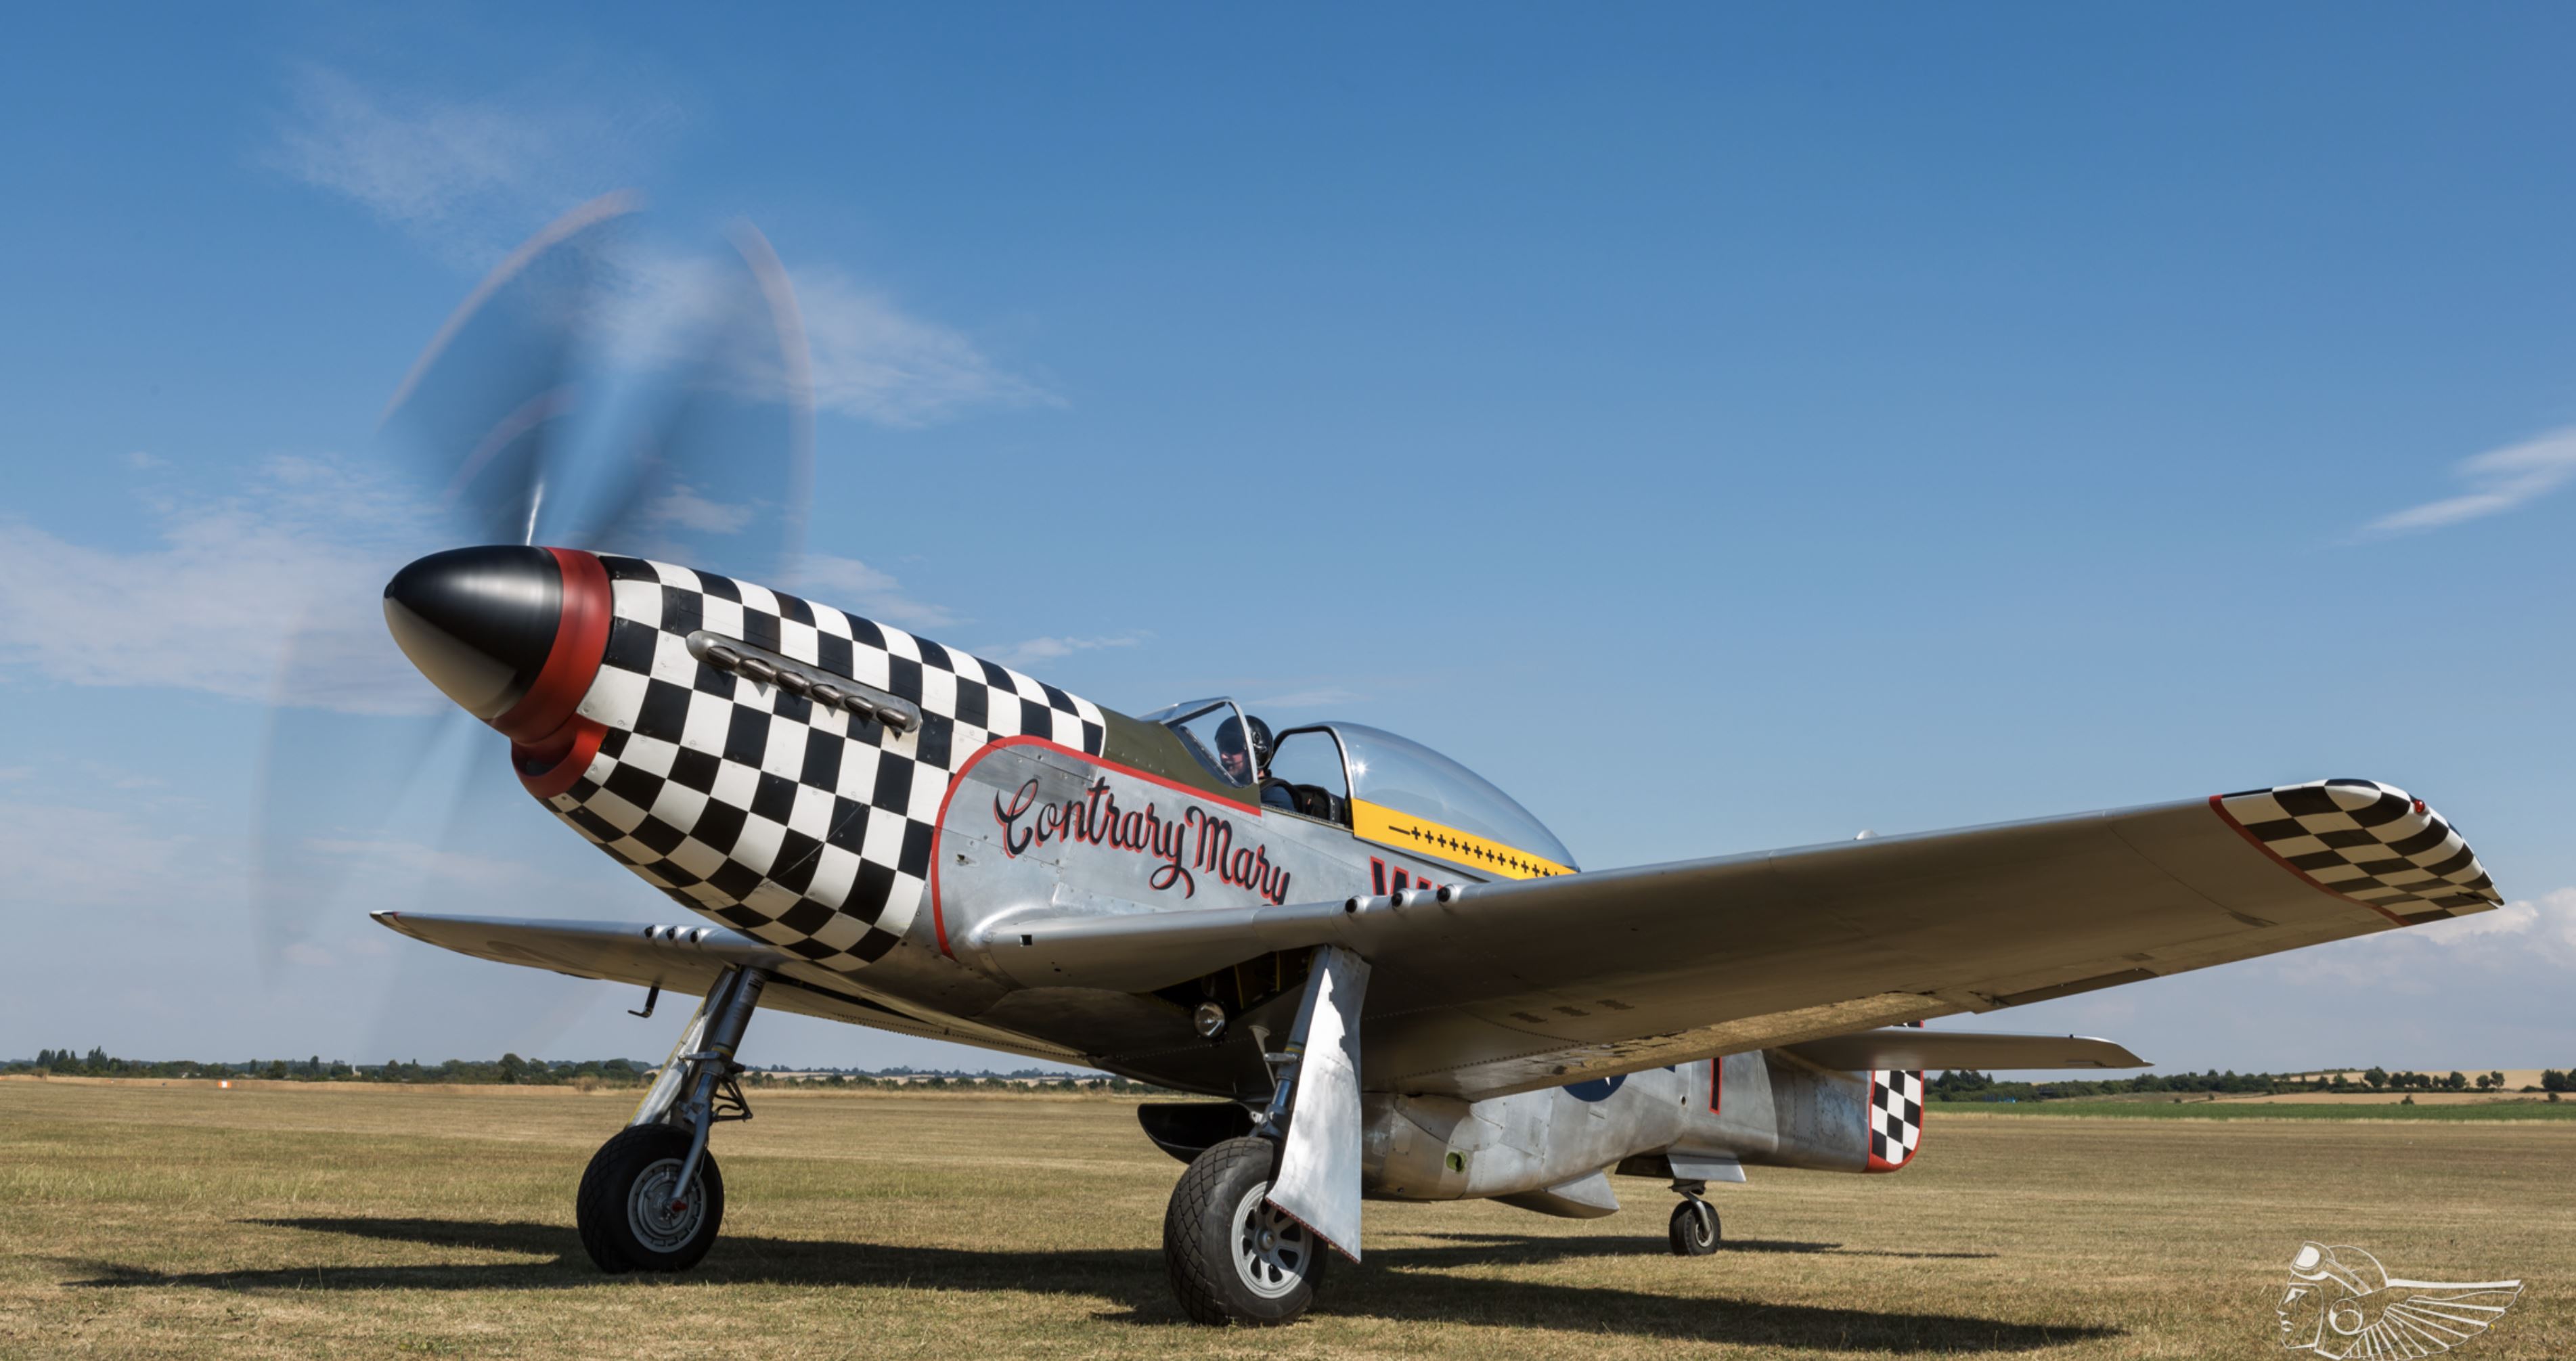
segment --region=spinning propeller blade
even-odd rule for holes
[[[584,204],[538,233],[498,265],[456,309],[415,362],[387,406],[381,425],[410,456],[464,543],[532,543],[565,460],[564,425],[580,409],[576,367],[602,307],[613,236],[638,207],[633,194],[614,193]]]
[[[635,226],[636,198],[620,192],[586,203],[536,234],[490,273],[446,321],[397,388],[381,423],[385,446],[429,498],[434,547],[527,543],[647,554],[767,581],[791,579],[800,548],[813,454],[812,384],[802,319],[787,274],[767,241],[745,223],[728,232],[730,248],[714,263],[635,262],[618,251]],[[368,861],[370,842],[431,841],[436,858],[453,859],[478,834],[476,812],[526,801],[503,757],[506,742],[417,678],[418,695],[388,704],[315,691],[316,662],[364,645],[409,672],[382,629],[357,630],[353,611],[381,614],[381,580],[326,582],[309,624],[283,653],[261,763],[256,819],[255,943],[270,980],[336,907],[359,871],[402,893],[422,890],[421,876]],[[379,820],[398,811],[406,826],[353,833],[351,803]],[[467,760],[452,759],[459,740],[473,747]]]
[[[675,300],[685,329],[672,360],[640,381],[651,390],[642,420],[618,435],[623,452],[582,505],[587,514],[573,545],[664,558],[769,583],[792,577],[801,546],[812,467],[813,413],[810,367],[802,317],[786,273],[766,239],[746,222],[729,231],[732,256],[684,281]]]

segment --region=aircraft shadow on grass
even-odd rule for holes
[[[1561,1237],[1473,1232],[1449,1232],[1411,1235],[1440,1241],[1443,1246],[1381,1250],[1388,1261],[1407,1266],[1486,1263],[1491,1264],[1531,1263],[1589,1257],[1623,1257],[1663,1253],[1664,1240],[1593,1236]],[[1997,1253],[1850,1249],[1836,1243],[1787,1240],[1729,1239],[1724,1242],[1721,1253],[1830,1254],[1840,1257],[1876,1257],[1915,1260],[1996,1258]]]
[[[1466,1321],[1491,1326],[1615,1332],[1764,1346],[1887,1352],[2018,1352],[2119,1335],[2121,1328],[2035,1325],[1969,1315],[1774,1304],[1453,1274],[1439,1268],[1542,1263],[1579,1258],[1662,1254],[1661,1239],[1444,1234],[1432,1246],[1375,1248],[1362,1268],[1340,1263],[1327,1289],[1331,1313],[1411,1321]],[[1104,1321],[1179,1326],[1159,1253],[1150,1249],[976,1250],[730,1236],[687,1279],[700,1282],[915,1287],[931,1282],[955,1290],[1015,1290],[1102,1298],[1127,1308],[1096,1315]],[[518,1263],[311,1266],[257,1271],[166,1273],[102,1262],[68,1263],[89,1278],[65,1282],[75,1288],[190,1287],[235,1291],[410,1289],[497,1290],[597,1287],[612,1284],[588,1262],[571,1227],[538,1223],[356,1217],[253,1219],[260,1225],[446,1248],[516,1253],[551,1259]],[[1984,1253],[1850,1253],[1831,1243],[1755,1240],[1730,1243],[1725,1251],[1912,1258],[1983,1257]],[[639,1284],[672,1278],[624,1277]]]

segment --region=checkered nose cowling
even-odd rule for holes
[[[1868,1172],[1894,1172],[1907,1165],[1919,1146],[1923,1126],[1926,1085],[1922,1072],[1873,1071],[1870,1075],[1869,1143]]]
[[[925,890],[936,823],[953,773],[982,745],[1001,737],[1034,736],[1092,756],[1100,752],[1106,728],[1099,707],[1006,668],[879,624],[754,585],[664,564],[602,555],[614,599],[605,656],[579,713],[603,729],[586,769],[546,803],[565,821],[679,903],[827,967],[851,969],[879,960],[905,937]],[[907,734],[702,662],[685,644],[700,629],[896,694],[921,709],[921,727]]]

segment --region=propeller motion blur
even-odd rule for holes
[[[1186,1165],[1164,1218],[1165,1259],[1182,1307],[1202,1322],[1284,1322],[1308,1308],[1330,1253],[1359,1258],[1363,1199],[1492,1199],[1553,1216],[1600,1217],[1618,1209],[1607,1173],[1669,1179],[1674,1253],[1715,1252],[1721,1224],[1702,1192],[1759,1164],[1893,1173],[1919,1150],[1926,1068],[2142,1067],[2118,1044],[2074,1037],[1925,1032],[1925,1019],[2013,1006],[2490,908],[2501,900],[2461,836],[2418,799],[2368,780],[2329,780],[2065,818],[1593,872],[1502,790],[1419,743],[1349,721],[1272,730],[1229,698],[1199,699],[1131,717],[995,662],[717,570],[750,543],[787,580],[808,455],[803,345],[786,277],[754,234],[737,233],[734,279],[648,428],[577,445],[561,437],[582,405],[571,352],[600,296],[606,237],[627,206],[604,200],[542,232],[480,287],[406,381],[390,418],[445,472],[452,502],[484,542],[411,562],[383,590],[387,626],[424,677],[507,740],[517,779],[552,814],[701,921],[657,927],[376,912],[395,931],[482,958],[703,997],[649,1094],[580,1180],[579,1233],[601,1270],[684,1270],[710,1250],[725,1207],[710,1129],[746,1113],[734,1055],[761,1006],[1106,1070],[1206,1097],[1139,1107],[1145,1136]]]

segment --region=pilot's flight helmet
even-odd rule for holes
[[[1239,756],[1245,753],[1245,723],[1249,724],[1251,753],[1254,770],[1264,770],[1268,766],[1273,748],[1272,734],[1266,723],[1257,717],[1227,719],[1218,729],[1216,736],[1219,753],[1225,756]]]

